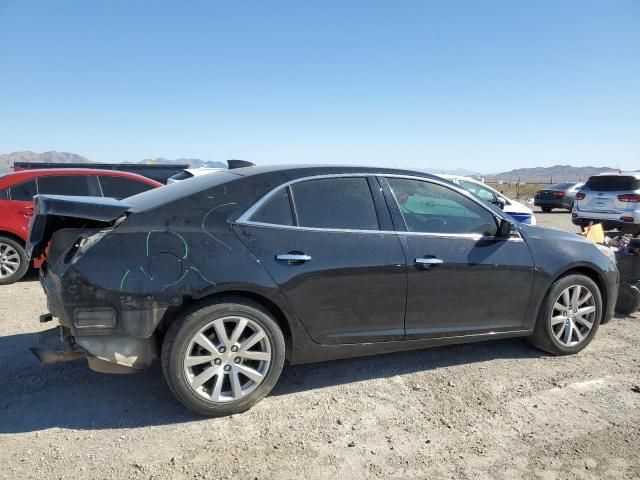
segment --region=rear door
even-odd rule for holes
[[[32,216],[34,211],[33,198],[37,193],[37,188],[35,180],[31,179],[12,186],[8,190],[8,199],[3,201],[6,211],[12,220],[12,225],[20,232],[22,237],[26,238],[28,231],[28,227],[29,221]]]
[[[100,195],[95,190],[90,182],[90,175],[52,175],[37,178],[38,194],[78,196],[93,196]]]
[[[388,210],[376,180],[365,176],[336,176],[301,180],[282,187],[240,219],[236,226],[240,237],[276,282],[300,318],[313,340],[323,344],[358,343],[403,339],[407,281],[405,257],[398,236],[393,230]]]
[[[388,177],[382,181],[407,258],[408,288],[405,326],[407,339],[470,335],[482,333],[517,330],[522,328],[530,300],[534,273],[533,260],[527,245],[520,237],[496,239],[497,224],[495,214],[481,203],[443,183],[418,178]]]
[[[103,196],[119,199],[126,198],[152,189],[154,186],[145,182],[129,178],[110,175],[99,175],[97,178],[99,182],[100,188]]]

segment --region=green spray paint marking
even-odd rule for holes
[[[123,286],[125,281],[127,277],[130,272],[130,270],[127,270],[123,276],[120,283],[120,290],[123,290]]]
[[[235,202],[231,202],[223,204],[222,204],[215,207],[208,211],[203,217],[201,227],[204,232],[217,242],[221,244],[231,250],[231,247],[216,237],[206,230],[205,225],[206,218],[214,211],[225,206],[233,205],[238,204]]]
[[[195,271],[196,272],[200,275],[202,279],[211,284],[215,286],[216,284],[205,277],[197,268],[192,266],[190,269]]]
[[[162,291],[163,291],[167,288],[172,286],[175,285],[183,280],[189,272],[189,270],[186,270],[182,275],[180,278],[173,282],[168,284],[160,284],[162,283],[156,281],[151,278],[151,280],[161,285],[163,285]]]
[[[146,256],[149,257],[149,241],[152,233],[167,233],[172,234],[178,237],[183,243],[185,248],[185,252],[182,258],[183,260],[188,257],[189,249],[188,244],[182,235],[174,231],[156,230],[152,230],[148,232],[146,239]]]

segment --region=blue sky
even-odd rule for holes
[[[366,164],[415,168],[463,168],[485,172],[558,164],[619,166],[624,169],[640,168],[640,0],[570,1],[329,1],[213,1],[191,2],[0,0],[0,154],[18,150],[75,152],[97,161],[130,161],[158,157],[191,157],[215,160],[241,157],[261,164],[306,162]]]

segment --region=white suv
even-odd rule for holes
[[[576,195],[572,211],[572,220],[574,224],[583,227],[591,223],[602,223],[605,230],[609,230],[617,228],[627,233],[640,233],[640,172],[627,172],[625,173],[608,173],[592,176]]]

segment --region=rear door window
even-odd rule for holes
[[[36,184],[35,180],[29,180],[16,185],[15,185],[10,188],[10,195],[12,200],[21,201],[32,201],[37,192]]]
[[[144,192],[153,188],[154,186],[140,181],[122,177],[104,175],[98,176],[98,177],[102,190],[104,196],[119,199],[125,198]]]
[[[41,194],[60,195],[81,196],[91,196],[88,176],[78,175],[55,175],[57,176],[41,177],[37,179],[38,185],[38,193]]]
[[[287,188],[283,188],[272,195],[267,200],[258,210],[257,212],[252,215],[250,220],[254,222],[265,223],[269,224],[290,226],[294,225],[293,217]]]
[[[621,191],[636,190],[640,189],[640,180],[637,180],[634,176],[612,175],[607,175],[605,176],[596,176],[589,178],[585,186],[587,189],[594,191]]]
[[[293,184],[291,188],[298,225],[302,227],[365,230],[379,230],[379,224],[373,199],[367,179],[363,177],[340,177],[305,181]]]

